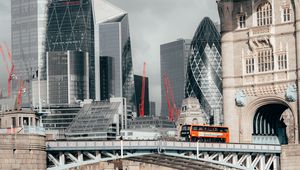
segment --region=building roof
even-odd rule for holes
[[[128,13],[127,12],[121,9],[105,0],[92,0],[93,10],[94,19],[94,23],[97,24],[101,23],[118,18],[123,16]]]

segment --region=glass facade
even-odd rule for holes
[[[49,104],[75,104],[78,99],[82,101],[88,97],[88,54],[83,52],[69,51],[65,52],[47,52],[47,79],[48,91],[47,96]]]
[[[137,115],[139,116],[140,111],[139,107],[141,102],[142,86],[142,81],[143,77],[138,75],[134,75],[135,92],[136,100]],[[150,116],[149,109],[149,84],[148,77],[146,77],[145,82],[145,88],[144,105],[144,115],[146,116]]]
[[[48,0],[32,0],[28,1],[20,0],[11,0],[11,28],[12,50],[12,58],[15,66],[16,76],[19,80],[25,80],[26,93],[23,94],[23,105],[30,105],[31,101],[31,83],[32,79],[36,76],[38,69],[38,65],[42,66],[41,67],[41,78],[45,80],[46,74],[45,65],[45,38],[46,34],[47,14],[47,8]]]
[[[114,93],[113,88],[115,83],[114,82],[114,74],[113,69],[114,71],[113,58],[111,57],[105,56],[101,56],[103,57],[100,57],[100,75],[101,79],[100,84],[100,90],[101,100],[109,100],[112,96]]]
[[[166,94],[164,85],[164,81],[163,79],[164,75],[167,75],[169,79],[173,90],[174,98],[177,107],[180,107],[183,99],[185,98],[184,92],[186,71],[187,65],[188,57],[190,53],[190,46],[191,40],[183,39],[179,39],[176,41],[165,44],[160,45],[160,52],[161,74],[161,110],[161,115],[164,116],[168,116],[168,111],[166,98]]]
[[[125,97],[130,104],[135,108],[135,95],[134,86],[133,67],[132,62],[131,47],[129,31],[128,15],[125,14],[121,16],[105,22],[99,25],[99,40],[100,58],[104,56],[109,56],[113,58],[113,63],[114,67],[113,72],[114,77],[113,92],[112,96],[119,97]]]
[[[218,124],[223,124],[223,116],[222,109],[223,105],[222,88],[222,74],[221,55],[221,51],[220,34],[217,30],[213,22],[206,16],[201,22],[196,31],[193,39],[191,45],[191,54],[188,61],[187,70],[187,76],[185,90],[185,97],[196,97],[199,101],[203,112],[207,114],[207,118],[209,119],[211,124],[220,125]]]
[[[95,84],[94,57],[94,30],[93,13],[92,4],[90,0],[53,0],[49,3],[47,28],[46,47],[47,51],[69,51],[67,50],[89,52],[89,86],[90,92],[89,97],[93,99],[95,98],[95,92],[94,88]]]

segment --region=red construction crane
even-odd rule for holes
[[[24,85],[24,81],[22,80],[21,79],[18,91],[17,104],[17,109],[20,110],[22,106],[22,97]]]
[[[13,62],[12,62],[10,49],[6,46],[7,51],[8,55],[8,58],[11,63],[11,69],[9,69],[9,66],[5,55],[2,47],[0,43],[0,52],[4,63],[5,63],[7,74],[8,72],[8,82],[7,80],[8,86],[8,97],[12,96],[11,95],[11,84],[14,74],[15,70]]]
[[[144,104],[145,92],[145,88],[146,72],[146,63],[144,62],[143,72],[142,83],[141,99],[141,101],[139,106],[140,108],[139,107],[140,114],[139,112],[140,117],[142,117],[143,119],[144,115],[144,111],[145,111],[144,107],[145,109]]]
[[[166,95],[166,99],[167,103],[169,116],[169,120],[174,121],[174,111],[176,114],[176,119],[178,119],[180,111],[177,107],[174,99],[173,90],[170,84],[170,82],[168,76],[165,74],[164,73],[163,80],[164,78],[164,83]]]

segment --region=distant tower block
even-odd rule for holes
[[[286,0],[282,1],[260,0],[236,1],[229,0],[218,0],[218,6],[221,24],[222,40],[222,52],[224,113],[224,124],[230,128],[230,135],[231,142],[256,143],[288,144],[299,143],[299,114],[299,90],[298,86],[300,81],[298,72],[300,68],[300,4],[299,0]]]

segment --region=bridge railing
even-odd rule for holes
[[[186,142],[172,141],[48,141],[46,147],[47,145],[47,150],[96,150],[94,149],[103,150],[117,150],[121,148],[125,150],[135,149],[142,150],[156,149],[165,150],[191,150],[212,151],[216,151],[239,152],[250,152],[273,153],[280,153],[282,148],[278,145],[272,145],[250,144],[241,144],[209,143]]]

